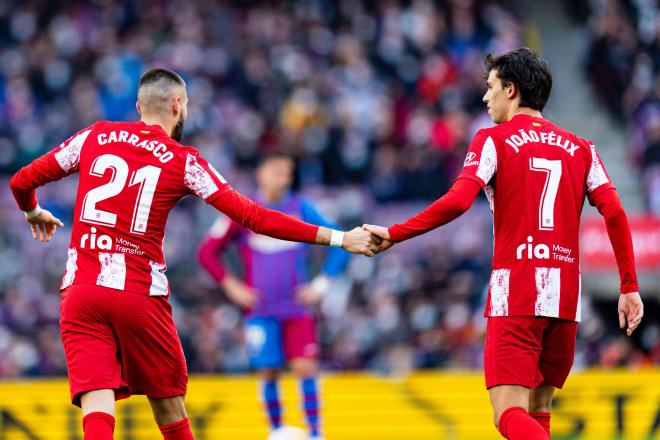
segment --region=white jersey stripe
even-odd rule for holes
[[[201,166],[199,164],[195,156],[188,153],[185,168],[184,181],[187,187],[199,197],[203,199],[206,199],[219,190],[217,185],[209,173]]]
[[[594,145],[590,145],[592,156],[592,161],[587,178],[587,188],[590,193],[600,186],[609,182],[607,175],[597,153],[596,149]]]
[[[54,154],[55,159],[64,171],[68,172],[77,168],[79,163],[82,146],[90,133],[91,133],[91,128],[79,134],[67,141],[68,144]]]
[[[581,274],[578,274],[578,292],[577,305],[575,319],[576,322],[581,322],[581,305],[582,287]]]
[[[61,289],[64,289],[72,285],[75,277],[75,274],[78,268],[77,263],[77,250],[74,248],[68,248],[68,257],[66,265],[66,271],[61,284]]]
[[[476,174],[484,183],[487,186],[497,170],[497,151],[493,139],[489,136],[484,143]]]
[[[165,274],[166,266],[162,264],[152,261],[149,262],[151,269],[151,277],[152,281],[151,283],[149,295],[152,296],[167,296],[168,292],[168,282],[167,278]]]
[[[490,316],[508,316],[509,309],[508,304],[509,291],[510,273],[510,269],[499,269],[497,270],[493,270],[491,274],[490,285],[490,296],[491,300],[490,307]]]
[[[535,270],[535,279],[537,295],[535,306],[535,316],[559,317],[560,291],[560,268],[537,267]]]
[[[101,267],[97,280],[97,285],[120,290],[124,290],[126,275],[126,270],[125,255],[122,253],[108,253],[98,252],[99,260]]]

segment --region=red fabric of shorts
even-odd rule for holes
[[[187,368],[181,344],[173,322],[171,306],[166,297],[154,297],[86,284],[72,285],[62,292],[60,326],[68,370],[71,398],[74,404],[80,406],[80,395],[86,392],[99,389],[113,389],[117,400],[128,397],[133,394],[145,394],[156,399],[185,395],[187,386]]]
[[[577,322],[545,317],[520,316],[522,317],[492,317],[488,318],[484,351],[484,366],[487,389],[499,385],[518,385],[531,388],[547,385],[562,388],[573,364],[577,330]]]

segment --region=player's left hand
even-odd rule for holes
[[[31,226],[33,238],[42,242],[45,243],[49,242],[55,233],[58,226],[63,227],[63,223],[58,218],[54,217],[50,211],[42,209],[36,217],[29,217],[25,215],[26,220]]]
[[[376,254],[377,254],[386,250],[393,246],[395,243],[391,239],[388,228],[381,226],[367,224],[363,224],[362,228],[370,233],[374,236],[381,240],[374,252]]]
[[[644,305],[638,292],[632,292],[619,295],[618,312],[620,328],[623,329],[627,327],[626,332],[629,337],[635,329],[639,326],[644,313]]]

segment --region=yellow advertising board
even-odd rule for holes
[[[395,440],[494,439],[500,438],[492,423],[492,417],[482,376],[473,372],[435,371],[416,373],[408,377],[396,379],[366,373],[326,374],[322,380],[323,424],[327,440]],[[557,394],[552,420],[553,439],[631,439],[660,439],[660,369],[644,371],[590,371],[572,375],[563,391]],[[257,391],[257,379],[252,376],[193,376],[190,381],[187,404],[196,440],[258,440],[267,438],[267,428]],[[0,440],[81,440],[80,411],[68,403],[68,387],[65,379],[14,382],[0,382]],[[162,439],[154,423],[146,399],[141,395],[118,403],[115,438],[123,440]],[[282,383],[285,423],[304,427],[297,384],[293,378],[287,376]]]

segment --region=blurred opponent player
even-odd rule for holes
[[[551,93],[552,77],[548,64],[536,53],[523,48],[496,57],[486,56],[487,91],[483,99],[492,120],[499,125],[478,131],[470,145],[462,172],[448,193],[416,216],[389,229],[365,225],[366,229],[386,240],[378,250],[384,250],[393,244],[424,233],[457,218],[469,208],[481,189],[485,190],[494,214],[494,248],[493,265],[485,314],[488,318],[484,356],[486,382],[494,412],[494,422],[503,436],[512,440],[548,439],[550,434],[550,409],[554,390],[563,386],[573,363],[577,324],[580,320],[579,223],[585,195],[603,216],[615,254],[621,281],[618,309],[620,326],[630,335],[639,324],[643,315],[643,306],[638,291],[631,236],[627,218],[617,193],[606,172],[594,145],[545,119],[540,115]]]
[[[98,122],[83,130],[15,174],[10,183],[15,197],[32,228],[33,236],[47,243],[61,222],[37,204],[35,188],[75,172],[80,173],[71,240],[65,274],[61,286],[61,331],[68,369],[72,403],[82,407],[85,439],[104,440],[113,438],[115,400],[138,394],[147,394],[157,423],[165,439],[193,439],[183,401],[187,385],[187,370],[183,352],[172,318],[166,269],[162,247],[165,225],[169,212],[182,197],[194,194],[239,223],[259,233],[282,239],[341,246],[350,251],[371,255],[369,233],[357,229],[346,234],[306,223],[278,212],[266,209],[238,193],[224,179],[194,148],[179,143],[187,113],[186,83],[176,73],[163,69],[151,69],[139,80],[137,108],[142,118],[137,122]]]
[[[318,302],[329,286],[331,277],[339,275],[346,268],[350,255],[339,249],[331,249],[322,273],[308,283],[309,246],[258,235],[221,215],[213,226],[208,236],[199,249],[198,256],[200,263],[222,287],[229,298],[247,312],[246,337],[251,366],[259,370],[262,378],[262,397],[272,430],[281,427],[281,407],[278,388],[279,370],[287,363],[299,379],[304,411],[312,439],[320,438],[319,390],[317,384],[319,352],[313,315],[308,307]],[[259,190],[254,200],[271,209],[277,210],[310,223],[336,228],[319,214],[311,202],[290,192],[295,166],[293,159],[281,154],[266,156],[257,168],[256,177]],[[244,271],[244,282],[227,273],[218,256],[232,243],[237,243]]]

